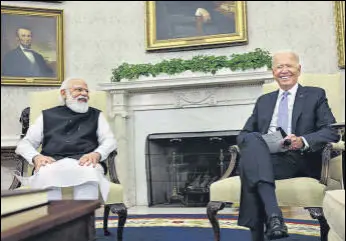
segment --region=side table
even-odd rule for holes
[[[25,224],[1,232],[1,241],[19,241],[17,240],[26,241],[93,241],[95,237],[95,210],[100,207],[100,201],[97,200],[87,201],[63,200],[61,201],[51,201],[48,207],[48,215]]]

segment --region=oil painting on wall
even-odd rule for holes
[[[1,6],[1,84],[10,85],[59,85],[63,78],[63,61],[62,10],[49,9],[29,8],[6,6]]]
[[[245,44],[247,41],[246,1],[146,1],[147,50],[160,50],[165,49],[169,50],[187,48],[196,48],[235,44]]]

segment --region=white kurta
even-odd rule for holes
[[[65,187],[76,186],[88,182],[93,181],[98,183],[103,200],[107,200],[110,184],[108,180],[104,175],[102,166],[99,163],[94,169],[92,165],[88,166],[80,166],[78,160],[69,158],[65,158],[50,164],[40,167],[39,171],[32,176],[28,177],[19,177],[24,184],[34,188]],[[41,114],[33,125],[30,126],[26,135],[18,144],[15,152],[25,158],[29,164],[33,165],[33,157],[40,154],[37,150],[43,140],[43,115]],[[101,157],[101,161],[104,161],[112,151],[116,149],[116,141],[107,121],[101,111],[99,116],[97,133],[99,145],[94,151],[100,153]]]

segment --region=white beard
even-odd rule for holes
[[[89,100],[85,97],[81,97],[73,98],[69,91],[66,91],[66,102],[65,102],[67,107],[69,108],[73,111],[79,113],[85,113],[87,112],[89,107],[87,102],[80,102],[77,100],[84,99]]]

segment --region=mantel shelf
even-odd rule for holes
[[[262,84],[266,81],[272,81],[272,73],[265,69],[257,69],[259,70],[241,71],[234,72],[228,71],[223,71],[214,75],[210,74],[183,73],[179,75],[169,76],[167,75],[155,78],[151,77],[140,78],[139,80],[128,81],[109,83],[103,83],[99,84],[99,90],[111,91],[109,90],[118,91],[137,92],[146,91],[166,90],[197,87],[213,86],[232,85],[241,85]]]

